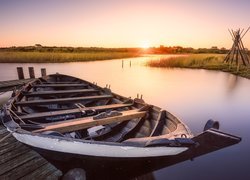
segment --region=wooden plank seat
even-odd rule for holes
[[[77,93],[90,93],[99,92],[98,90],[92,89],[75,89],[73,90],[66,90],[50,91],[38,91],[23,93],[24,96],[28,96],[29,97],[34,96],[32,97],[37,96],[41,96],[56,95],[72,94]]]
[[[53,87],[51,88],[55,87],[54,88],[62,87],[60,88],[67,87],[86,87],[89,85],[85,84],[81,84],[77,83],[79,84],[38,84],[32,85],[32,87],[39,88],[40,87],[44,88],[45,87]]]
[[[36,100],[30,101],[20,101],[16,103],[15,104],[19,106],[33,106],[40,105],[57,104],[62,104],[66,103],[79,102],[89,100],[96,100],[105,99],[109,99],[113,97],[112,95],[99,95],[97,96],[89,96],[79,97],[65,98],[49,99]]]
[[[166,114],[166,110],[161,110],[156,121],[156,123],[150,135],[150,137],[155,136],[161,135],[160,134],[161,132],[165,122]]]
[[[100,141],[118,142],[122,142],[125,139],[132,133],[133,133],[135,129],[144,123],[140,123],[146,119],[143,116],[142,118],[138,118],[133,120],[134,121],[124,121],[120,123],[116,123],[115,125],[111,124],[114,126],[109,125],[109,131],[101,131],[104,133],[101,133],[95,136],[90,136],[84,139],[92,139]],[[147,105],[139,109],[139,111],[148,111],[153,106]]]
[[[97,111],[102,111],[111,109],[115,109],[127,107],[132,106],[132,104],[112,104],[110,105],[95,106],[91,107],[78,108],[66,110],[52,111],[50,112],[34,113],[26,115],[18,116],[23,120],[29,120],[43,118],[58,116],[60,116],[70,114],[80,113],[84,111],[92,110]]]
[[[137,118],[141,118],[145,116],[147,111],[130,110],[126,111],[123,111],[122,110],[121,115],[114,116],[97,119],[96,120],[94,116],[84,118],[80,118],[72,120],[65,121],[52,123],[43,124],[42,127],[44,128],[33,131],[34,132],[38,133],[46,131],[56,131],[62,133],[75,131],[92,127],[101,125],[105,125],[113,123],[121,122],[131,120]]]
[[[81,82],[74,82],[68,81],[69,82],[65,81],[57,82],[52,82],[46,81],[48,82],[42,82],[42,84],[81,84]]]

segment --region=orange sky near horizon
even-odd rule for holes
[[[128,1],[110,0],[104,1],[98,0],[88,1],[46,0],[42,1],[22,0],[4,0],[0,2],[0,20],[1,24],[0,43],[0,47],[33,45],[38,43],[43,45],[52,46],[82,46],[87,47],[91,46],[102,47],[132,47],[157,46],[161,45],[170,46],[180,45],[180,46],[197,48],[202,47],[208,48],[214,46],[230,48],[232,44],[231,38],[228,32],[227,28],[247,28],[250,24],[248,18],[250,14],[248,7],[250,7],[250,2],[246,0],[233,1],[229,0],[213,0],[207,1],[191,0],[187,1],[181,0],[143,0],[126,0]],[[246,47],[250,49],[250,33],[244,37],[243,41]]]

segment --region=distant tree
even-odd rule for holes
[[[35,44],[35,47],[42,47],[42,45],[40,44]]]

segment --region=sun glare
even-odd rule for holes
[[[147,41],[143,41],[142,43],[141,41],[140,47],[144,49],[148,49],[150,47],[150,43]]]

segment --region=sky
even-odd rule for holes
[[[142,47],[153,46],[157,47],[161,45],[168,46],[178,46],[200,48],[208,48],[214,46],[230,48],[232,45],[232,40],[227,28],[237,29],[242,28],[247,29],[250,25],[250,0],[39,0],[0,0],[0,47],[17,46],[25,46],[39,44],[48,46],[99,47]],[[250,31],[243,39],[245,46],[250,49]]]

